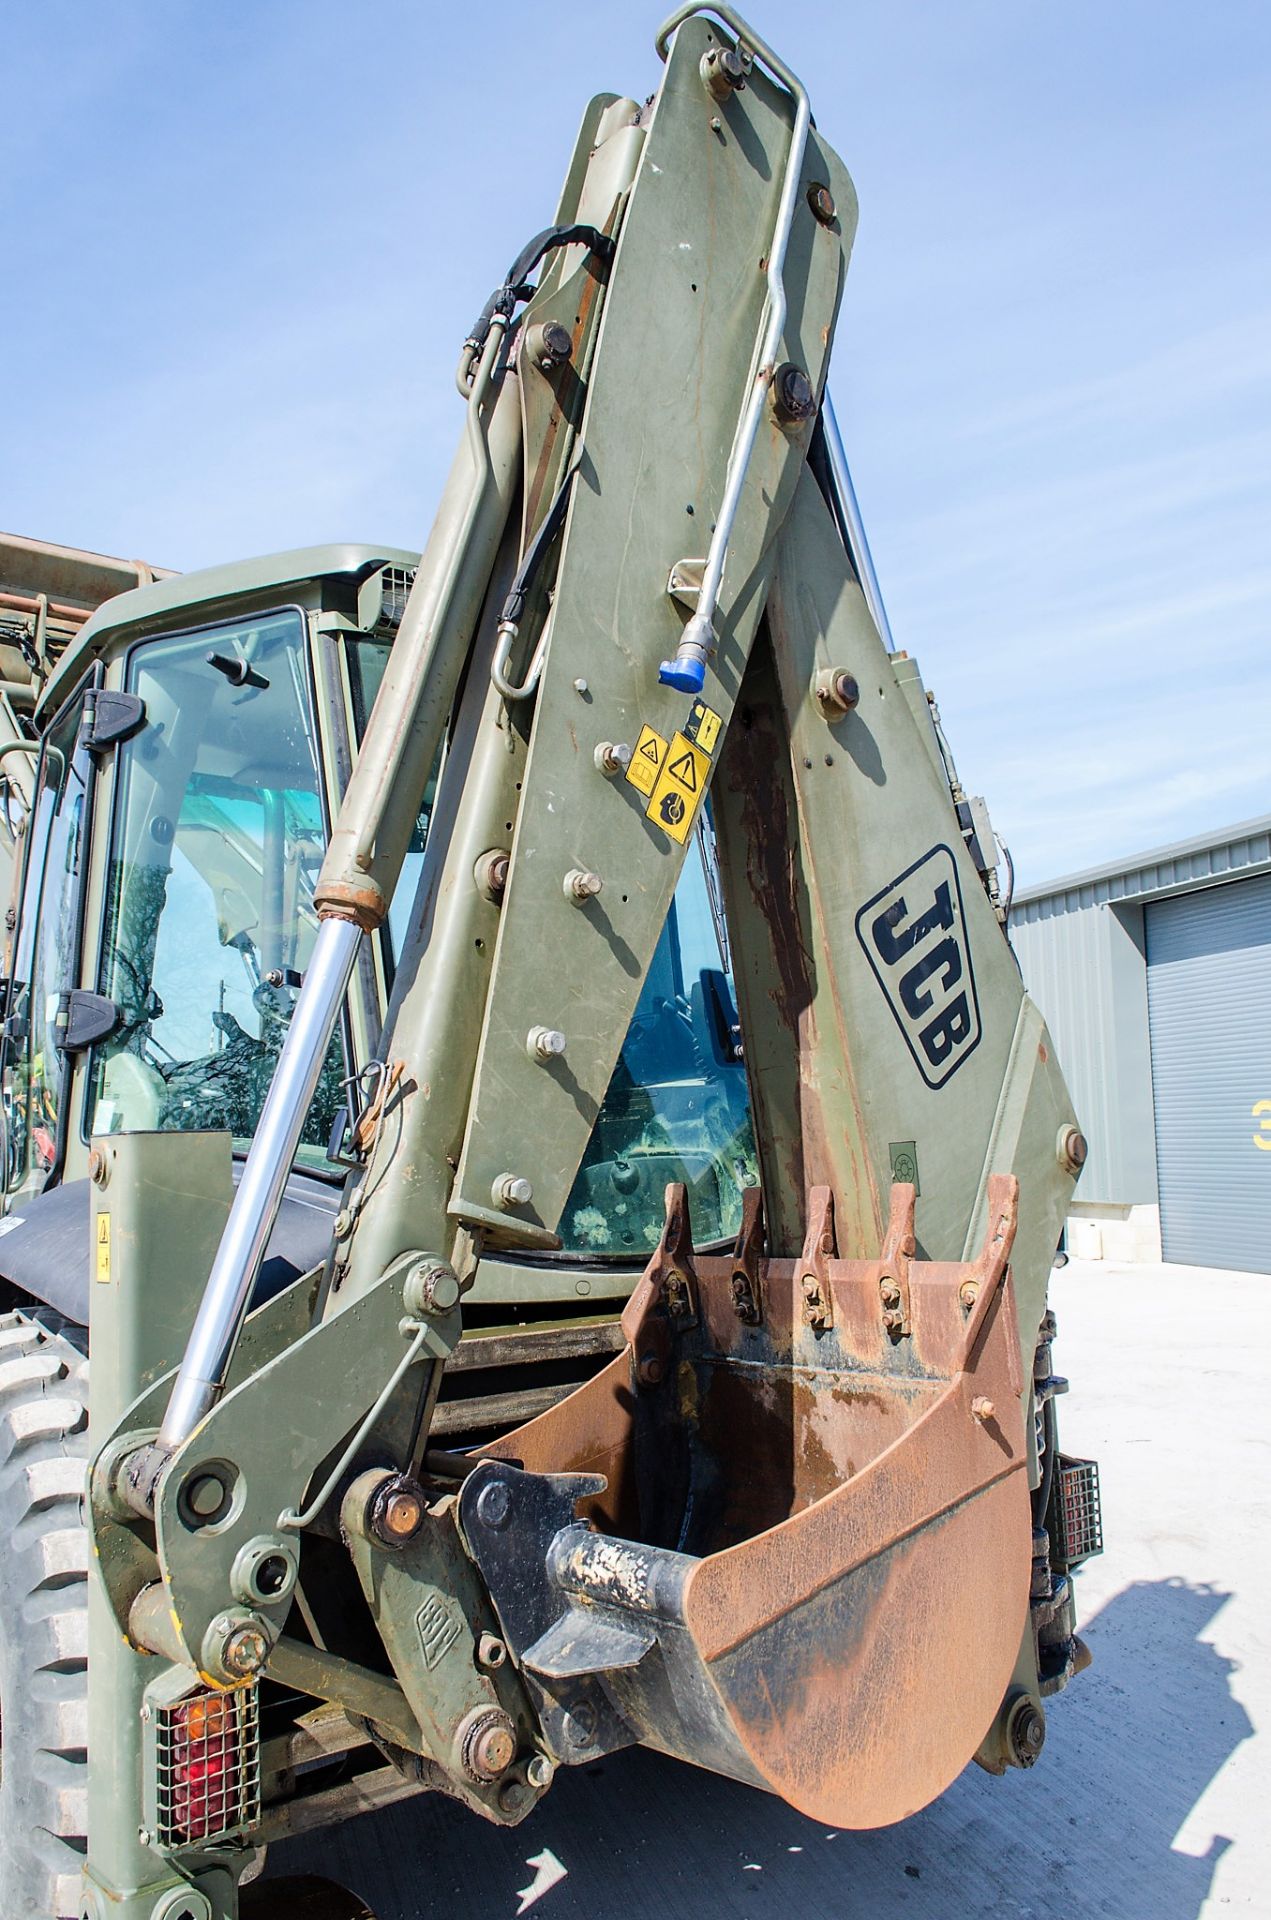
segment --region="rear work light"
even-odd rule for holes
[[[154,1742],[150,1776],[154,1789],[153,1844],[168,1851],[245,1832],[260,1821],[260,1747],[258,1690],[255,1681],[224,1690],[201,1688],[168,1700],[149,1699],[148,1707]]]

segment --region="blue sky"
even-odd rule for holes
[[[1044,8],[1027,0],[855,0],[851,6],[753,0],[754,21],[810,80],[815,114],[857,180],[862,216],[835,357],[836,401],[897,642],[914,652],[938,698],[966,785],[985,792],[1025,884],[1268,810],[1271,795],[1271,5],[1118,0]],[[522,241],[547,221],[586,96],[654,89],[656,10],[613,0],[555,0],[550,8],[269,0],[223,4],[49,3],[5,12],[1,55],[9,110],[0,129],[0,240],[7,269],[0,349],[4,433],[0,525],[183,568],[333,537],[421,544],[458,429],[452,363],[474,311]]]

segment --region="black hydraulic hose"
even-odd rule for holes
[[[542,231],[523,247],[510,268],[504,283],[490,296],[473,326],[465,343],[465,352],[479,353],[484,344],[495,316],[500,314],[509,321],[517,304],[529,299],[536,290],[528,278],[549,252],[571,244],[582,244],[604,265],[612,259],[616,244],[613,238],[587,223],[551,227]]]
[[[566,473],[548,510],[525,552],[501,612],[500,626],[519,626],[524,613],[525,603],[547,550],[563,526],[574,481],[578,471],[578,463],[576,459]]]

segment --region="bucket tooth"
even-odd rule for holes
[[[547,1681],[577,1678],[636,1666],[656,1644],[657,1634],[650,1625],[625,1625],[600,1617],[594,1607],[573,1606],[524,1653],[521,1664]]]

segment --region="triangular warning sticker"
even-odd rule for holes
[[[690,792],[696,792],[698,788],[697,770],[693,755],[687,752],[678,760],[670,764],[666,771]]]
[[[656,736],[647,740],[639,749],[642,756],[656,765],[660,757]]]

